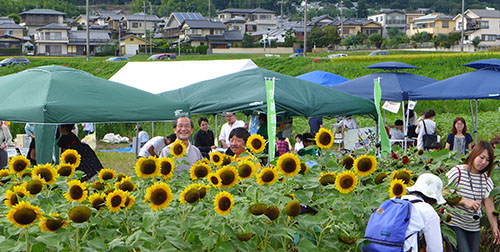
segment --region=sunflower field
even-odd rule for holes
[[[76,151],[66,151],[61,156],[61,164],[54,166],[50,164],[31,165],[28,160],[20,156],[10,159],[8,170],[0,170],[1,192],[2,197],[0,225],[0,251],[257,251],[360,251],[365,227],[372,212],[386,199],[406,193],[405,187],[413,184],[420,173],[430,172],[440,176],[446,185],[445,171],[464,161],[459,153],[444,150],[431,152],[410,150],[405,153],[396,146],[393,155],[377,159],[374,147],[369,146],[349,154],[343,154],[332,149],[333,138],[330,131],[324,130],[316,135],[316,146],[306,147],[317,154],[300,157],[289,152],[266,166],[258,161],[266,155],[261,153],[266,142],[260,136],[252,135],[247,142],[248,152],[242,153],[238,159],[216,152],[192,165],[189,172],[175,170],[185,152],[185,146],[179,142],[172,145],[170,158],[140,158],[134,166],[135,176],[127,176],[110,169],[102,169],[99,175],[89,181],[81,182],[82,172],[74,169],[79,166],[80,156]],[[454,195],[447,195],[448,205],[435,206],[442,219],[442,233],[453,245],[456,241],[453,232],[445,225],[449,220],[449,212],[453,210]],[[484,251],[493,251],[490,231],[486,227],[482,232]],[[489,196],[496,198],[495,205],[498,210],[500,190],[497,186]],[[499,181],[498,168],[493,173],[493,181]]]

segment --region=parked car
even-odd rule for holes
[[[176,59],[176,54],[172,53],[163,53],[159,54],[155,54],[149,57],[147,60],[165,60]]]
[[[124,57],[120,56],[122,57],[112,57],[107,59],[106,61],[109,62],[115,62],[123,61],[127,61],[131,60],[127,57]]]
[[[0,66],[4,66],[15,65],[21,64],[28,65],[30,64],[30,61],[28,59],[24,58],[7,58],[1,61],[0,62]]]
[[[374,51],[370,53],[369,56],[385,55],[389,55],[389,52],[387,51]]]
[[[302,53],[294,53],[290,55],[289,58],[302,57],[304,57],[304,54]]]
[[[349,56],[346,54],[332,54],[327,57],[331,59],[332,58],[345,57]]]

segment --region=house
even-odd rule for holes
[[[363,34],[370,35],[376,33],[382,34],[382,28],[381,24],[372,20],[366,19],[352,18],[348,18],[343,21],[342,25],[339,18],[327,25],[338,27],[337,28],[339,31],[339,36],[341,33],[343,37],[350,35],[355,35],[359,32]]]
[[[67,55],[77,56],[82,55],[86,55],[86,40],[87,36],[85,30],[79,30],[74,31],[69,31],[68,34]],[[96,53],[101,52],[104,47],[108,45],[112,47],[113,43],[110,39],[109,32],[104,30],[89,30],[89,47],[90,55],[94,55]]]
[[[406,15],[406,35],[410,36],[410,25],[411,21],[415,19],[416,18],[424,16],[425,14],[421,12],[406,12],[405,17]]]
[[[319,16],[316,17],[313,17],[309,23],[308,22],[308,26],[319,27],[330,24],[331,22],[335,21],[335,19],[331,17],[327,14]]]
[[[149,45],[149,42],[141,38],[136,35],[131,35],[126,36],[121,39],[120,44],[120,54],[123,55],[135,55],[139,53],[139,49],[141,48]]]
[[[426,32],[429,34],[437,35],[440,34],[448,34],[455,30],[455,20],[453,20],[453,17],[445,15],[441,13],[433,13],[413,19],[410,23],[410,27],[409,36],[413,36],[417,33]]]
[[[398,10],[385,10],[373,15],[369,15],[367,19],[380,23],[382,27],[382,35],[384,38],[388,37],[388,30],[393,29],[391,28],[396,28],[401,32],[405,33],[406,25],[406,19],[405,12]]]
[[[162,22],[160,18],[155,15],[144,15],[144,13],[137,13],[130,15],[123,15],[121,19],[123,26],[123,30],[128,34],[132,34],[142,36],[145,34],[145,30],[152,32],[155,30],[156,24]]]
[[[51,24],[38,28],[36,33],[34,34],[34,38],[36,50],[35,55],[67,55],[68,37],[68,32],[69,28],[66,26],[58,24]]]
[[[0,21],[0,35],[8,35],[19,38],[23,38],[23,34],[24,28],[21,26],[12,21],[12,23],[6,23],[8,22],[2,23]]]
[[[55,24],[62,25],[64,22],[64,17],[65,13],[49,9],[31,9],[33,10],[26,11],[19,14],[21,20],[20,25],[26,29],[29,36],[33,35],[38,32],[39,28],[46,26],[50,24]]]
[[[485,9],[469,9],[464,12],[464,20],[465,24],[464,28],[464,44],[472,44],[473,39],[477,37],[481,39],[479,46],[481,47],[500,46],[500,11],[489,8]],[[461,14],[457,14],[453,19],[456,25],[455,26],[456,31],[462,31],[462,18]]]
[[[169,17],[162,31],[163,37],[167,39],[174,40],[180,39],[179,38],[181,27],[185,20],[207,20],[200,13],[194,12],[173,12]]]
[[[251,9],[247,9],[229,8],[217,12],[218,18],[224,23],[231,20],[236,19],[242,19],[246,22],[243,30],[240,31],[242,35],[246,33],[253,34],[251,33],[257,32],[261,33],[264,31],[269,31],[276,28],[278,23],[275,17],[275,12],[268,10],[259,8]],[[231,22],[227,23],[231,25]]]
[[[243,41],[243,36],[240,32],[236,31],[225,31],[226,27],[222,22],[215,22],[207,20],[185,20],[182,25],[181,28],[180,40],[184,43],[188,43],[194,47],[202,45],[206,45],[210,48],[223,48],[232,47],[235,43]]]

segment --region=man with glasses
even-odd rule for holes
[[[182,141],[186,148],[186,155],[182,158],[178,160],[180,164],[176,169],[179,172],[183,170],[189,171],[191,166],[197,161],[202,159],[202,155],[200,151],[197,147],[190,143],[189,139],[191,136],[193,131],[194,125],[191,119],[185,116],[183,116],[176,119],[173,126],[174,127],[174,131],[178,140]],[[172,144],[171,144],[163,148],[161,152],[160,157],[167,157],[170,152],[170,148]],[[186,164],[182,161],[186,161],[190,164]]]
[[[236,120],[236,116],[234,112],[227,112],[226,111],[225,116],[227,123],[226,123],[222,126],[220,135],[219,136],[219,140],[223,149],[227,149],[229,146],[229,136],[231,132],[234,128],[244,127],[245,123],[242,121]]]

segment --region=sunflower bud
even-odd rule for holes
[[[460,195],[456,194],[450,194],[452,195],[447,195],[446,194],[445,199],[448,205],[452,206],[456,206],[460,201],[463,198]]]
[[[301,211],[301,207],[300,203],[296,200],[291,200],[286,206],[286,212],[288,216],[294,217],[299,215]]]
[[[40,193],[43,188],[43,182],[42,182],[39,180],[33,180],[29,182],[28,183],[26,186],[26,190],[30,192],[31,195],[35,195],[39,193]]]
[[[256,215],[261,215],[265,213],[267,209],[267,205],[262,203],[259,203],[252,205],[249,209],[251,213],[251,214]]]
[[[265,212],[265,215],[272,221],[278,218],[280,214],[280,210],[275,206],[271,206],[267,208]]]
[[[328,173],[323,175],[319,178],[319,183],[320,181],[321,185],[325,186],[329,184],[335,184],[335,175],[331,174],[332,173]]]
[[[194,189],[192,189],[187,192],[186,191],[185,198],[186,202],[191,203],[193,203],[199,200],[200,199],[200,195],[198,190]]]
[[[247,232],[249,233],[243,233],[237,234],[237,236],[238,240],[242,241],[246,241],[250,240],[253,236],[253,233]]]
[[[117,182],[121,182],[122,179],[126,177],[127,176],[123,173],[119,173],[117,176]]]
[[[379,172],[381,173],[378,173],[375,179],[375,183],[377,184],[381,184],[388,175],[386,174],[388,173],[383,172]]]
[[[338,235],[338,239],[342,242],[348,245],[352,245],[353,244],[357,241],[357,237],[354,237],[352,236],[339,233]]]
[[[423,155],[424,151],[423,150],[419,150],[418,153],[418,155]]]
[[[91,209],[85,206],[78,206],[73,208],[69,211],[68,215],[71,220],[76,223],[82,223],[86,221],[90,218],[91,214]]]

